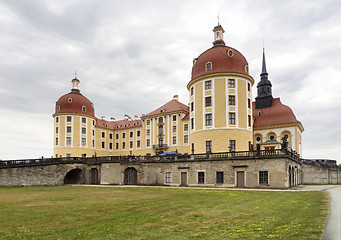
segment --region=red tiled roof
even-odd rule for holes
[[[151,116],[161,114],[165,114],[178,111],[182,111],[188,113],[189,109],[189,106],[185,105],[177,100],[173,99],[157,109],[141,117]]]
[[[273,98],[271,107],[258,109],[255,108],[255,102],[253,102],[253,111],[254,123],[254,127],[259,127],[277,125],[284,124],[297,123],[301,125],[301,122],[297,120],[291,108],[281,103],[280,98]]]
[[[69,92],[71,93],[66,94],[59,98],[57,102],[56,101],[56,106],[55,113],[74,113],[87,114],[93,116],[94,116],[94,108],[92,104],[89,99],[86,98],[86,97],[79,93]],[[85,111],[81,110],[84,105],[86,107]]]
[[[107,129],[116,130],[132,128],[139,127],[142,125],[142,120],[132,120],[127,119],[115,121],[110,121],[99,119],[96,122],[96,127],[107,128]]]
[[[214,73],[227,72],[233,72],[237,73],[248,74],[245,67],[248,63],[244,56],[237,50],[228,46],[216,46],[209,49],[204,52],[197,58],[195,63],[192,69],[192,79],[208,74]],[[211,61],[212,65],[212,70],[206,73],[206,63]],[[233,50],[233,57],[228,56],[228,51]]]

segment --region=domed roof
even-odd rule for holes
[[[88,99],[80,93],[78,92],[71,92],[67,94],[66,94],[59,98],[57,102],[56,101],[56,106],[55,113],[76,113],[89,115],[94,116],[94,109],[93,105],[90,101],[89,99]]]
[[[248,63],[244,56],[237,50],[228,46],[220,45],[216,45],[202,53],[198,58],[194,59],[194,64],[192,70],[192,79],[203,76],[209,74],[215,73],[230,72],[244,74],[248,75]],[[206,69],[207,63],[211,63],[211,70]]]
[[[303,128],[304,129],[300,121],[298,121],[295,115],[290,107],[281,103],[280,98],[274,98],[272,101],[271,107],[264,108],[260,109],[256,109],[256,105],[254,101],[253,103],[253,107],[254,127],[261,127],[277,125],[286,124],[298,124],[301,128],[303,132]]]

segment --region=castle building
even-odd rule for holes
[[[219,25],[213,28],[214,37],[213,46],[205,51],[193,60],[192,75],[187,87],[189,94],[189,105],[179,102],[177,96],[157,109],[139,117],[132,118],[127,115],[121,120],[96,118],[93,103],[80,92],[79,81],[76,76],[72,81],[72,87],[71,92],[64,95],[57,100],[54,116],[54,157],[108,156],[160,154],[173,151],[183,154],[260,150],[272,150],[281,148],[281,141],[285,138],[289,148],[302,155],[302,133],[304,129],[301,123],[296,118],[291,108],[281,103],[280,98],[272,98],[272,85],[268,77],[266,67],[264,50],[261,75],[261,79],[257,85],[257,96],[252,103],[252,88],[255,80],[250,76],[248,63],[244,56],[237,50],[226,45],[223,38],[225,30]]]

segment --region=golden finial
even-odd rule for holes
[[[75,74],[75,79],[77,79],[77,70],[75,70],[74,76]]]
[[[218,21],[218,25],[220,25],[219,13],[218,11],[218,16],[217,17]]]

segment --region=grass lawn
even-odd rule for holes
[[[75,186],[55,186],[48,187],[0,188],[0,239],[144,239],[148,240],[157,239],[257,239],[320,239],[328,212],[328,196],[326,192],[250,191],[238,191],[230,190],[171,188],[97,187]]]

